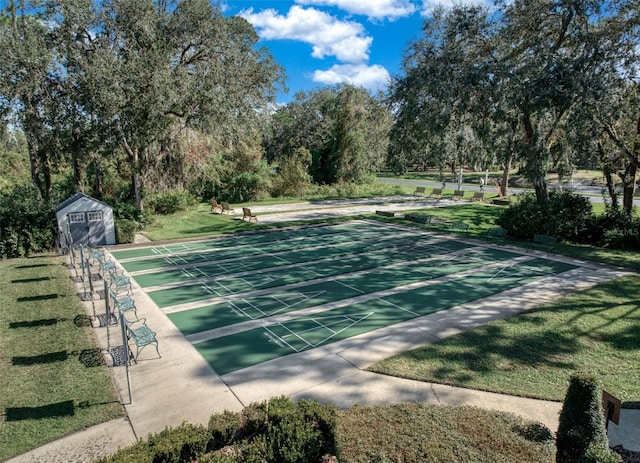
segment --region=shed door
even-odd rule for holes
[[[103,219],[103,211],[90,211],[86,213],[87,217],[88,231],[88,245],[94,247],[104,245],[106,244],[106,240],[105,227]]]
[[[102,211],[90,211],[86,212],[78,212],[68,214],[69,226],[70,233],[73,241],[73,245],[77,246],[81,245],[94,247],[106,244],[106,237],[105,228]]]
[[[68,216],[69,231],[71,236],[73,246],[87,245],[87,228],[88,228],[84,212],[78,212],[74,213],[69,213]]]

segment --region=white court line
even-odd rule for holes
[[[258,307],[251,303],[246,299],[242,299],[249,307],[253,309],[257,312],[263,316],[259,317],[255,317],[251,315],[244,309],[237,306],[234,301],[230,301],[229,304],[238,312],[243,316],[251,320],[254,320],[267,317],[268,315]]]
[[[366,291],[360,290],[360,289],[353,286],[347,284],[339,280],[334,280],[338,283],[348,288],[356,291],[362,294],[366,293],[364,292]]]
[[[396,304],[381,298],[377,298],[376,300],[381,301],[386,304],[397,308],[401,310],[402,311],[409,313],[417,317],[422,315],[408,309],[406,309]]]
[[[285,344],[292,350],[297,353],[302,351],[297,349],[287,342],[284,337],[278,335],[273,332],[267,327],[264,329],[271,334],[275,338],[281,342]],[[292,337],[297,338],[304,343],[308,345],[304,348],[311,347],[315,347],[310,343],[285,326],[281,324],[278,325],[290,333]]]
[[[369,313],[357,320],[355,320],[348,315],[329,317],[327,318],[338,318],[335,322],[328,325],[323,323],[319,322],[317,318],[304,319],[303,321],[311,321],[323,329],[332,333],[332,334],[322,339],[316,343],[311,343],[298,334],[282,324],[277,325],[291,333],[291,335],[303,341],[308,346],[304,348],[314,348],[320,346],[332,338],[367,318],[371,316],[375,312],[369,312]],[[349,325],[337,331],[332,330],[329,326],[339,324],[345,320],[351,322]],[[296,352],[301,352],[301,350],[294,349],[283,337],[278,337],[282,342],[286,344]],[[318,328],[311,328],[301,331],[301,333],[316,331]],[[272,331],[265,327],[273,336],[277,336]]]

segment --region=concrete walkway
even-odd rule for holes
[[[543,423],[553,431],[557,429],[560,403],[535,400],[389,377],[364,371],[366,367],[391,355],[435,341],[493,320],[514,315],[556,298],[569,291],[581,290],[623,273],[603,266],[588,265],[562,277],[548,278],[535,289],[535,300],[527,290],[520,288],[353,338],[282,358],[222,376],[218,376],[140,287],[133,289],[139,314],[158,334],[161,358],[151,347],[144,350],[138,363],[129,367],[113,366],[110,370],[126,411],[126,417],[87,429],[10,460],[14,463],[88,463],[99,457],[108,455],[149,435],[186,422],[206,424],[211,415],[225,410],[236,411],[251,403],[282,395],[298,398],[311,398],[345,407],[357,404],[372,405],[414,401],[448,405],[469,405],[509,412]],[[313,210],[319,216],[384,209],[391,210],[435,206],[445,202],[406,198],[373,205],[371,201],[319,203],[306,203],[280,210],[256,208],[251,211],[262,214],[260,220],[298,220]],[[640,411],[623,410],[620,426],[609,425],[610,445],[623,445],[625,449],[640,451]],[[104,350],[122,343],[119,326],[94,328],[99,343]],[[88,313],[104,311],[104,301],[96,300],[86,303]],[[111,365],[111,356],[106,356],[107,362]]]

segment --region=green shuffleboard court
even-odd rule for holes
[[[289,321],[213,339],[195,344],[196,348],[217,372],[222,375],[273,359],[324,345],[442,310],[523,285],[551,275],[570,270],[575,266],[542,259],[538,259],[510,266],[507,272],[500,269],[477,272],[454,280],[437,283],[379,298],[323,312],[314,316],[296,318]]]
[[[271,360],[322,346],[489,296],[574,269],[573,265],[435,234],[395,227],[387,224],[361,221],[256,233],[201,241],[114,251],[113,255],[214,369],[220,376]],[[260,320],[259,325],[250,322]]]

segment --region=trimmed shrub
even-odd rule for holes
[[[118,244],[130,243],[134,242],[135,234],[138,228],[137,222],[130,220],[116,220],[114,223],[116,235],[116,240]]]
[[[640,219],[634,219],[621,209],[615,209],[608,207],[605,213],[596,219],[591,229],[592,243],[603,247],[619,249],[640,249]]]
[[[158,434],[150,436],[148,440],[148,444],[150,451],[153,456],[152,463],[189,463],[205,453],[207,449],[210,439],[210,435],[206,427],[201,426],[184,423],[176,428],[168,428]]]
[[[335,445],[333,433],[336,427],[336,412],[334,407],[321,405],[316,402],[302,400],[296,405],[288,398],[282,396],[258,403],[251,404],[239,414],[228,412],[212,416],[209,422],[209,431],[213,438],[214,454],[238,455],[238,461],[281,462],[319,461],[324,454],[334,454]],[[207,461],[219,461],[211,455]]]
[[[208,430],[211,435],[213,448],[221,448],[230,444],[234,441],[242,424],[240,414],[225,410],[223,413],[215,414],[210,417],[208,424]]]
[[[552,235],[565,240],[577,242],[584,242],[589,235],[593,225],[594,218],[591,204],[587,198],[565,190],[552,190],[549,195],[549,201],[539,204],[534,193],[528,193],[520,196],[519,200],[503,211],[495,222],[507,231],[509,236],[522,240],[529,240],[536,234],[543,234]]]
[[[556,440],[556,463],[582,463],[587,461],[587,453],[600,462],[600,456],[608,456],[613,452],[609,451],[605,427],[604,415],[601,403],[601,390],[596,377],[584,375],[575,375],[570,378],[570,382],[560,415],[560,420]]]

